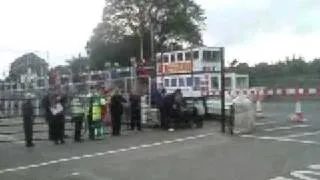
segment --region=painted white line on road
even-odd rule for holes
[[[18,170],[24,170],[30,168],[27,166],[21,166],[16,168]]]
[[[198,138],[203,138],[207,136],[206,134],[201,134],[196,136]]]
[[[71,160],[67,158],[62,158],[64,159],[59,159],[58,162],[66,162]]]
[[[47,166],[49,164],[47,162],[43,162],[43,163],[38,164],[41,166]]]
[[[86,158],[90,158],[94,156],[91,154],[86,154],[81,157]]]
[[[295,170],[290,172],[290,174],[294,179],[280,176],[274,178],[268,179],[271,180],[296,180],[296,179],[303,180],[319,180],[318,178],[314,178],[320,176],[320,172],[318,171],[313,171],[316,170],[320,170],[320,164],[315,164],[313,165],[309,165],[307,170]]]
[[[263,130],[269,132],[280,130],[288,130],[296,128],[301,128],[310,127],[310,125],[294,125],[292,126],[283,126],[272,128],[268,128]]]
[[[107,153],[99,152],[94,154],[96,156],[102,156],[106,154]]]
[[[120,151],[115,151],[111,150],[106,152],[109,154],[114,154],[119,152]]]
[[[257,139],[262,140],[272,140],[280,142],[291,142],[305,144],[309,144],[320,145],[320,142],[312,141],[301,140],[295,139],[286,138],[276,137],[262,136],[246,135],[240,135],[240,137],[247,138]]]
[[[70,175],[75,176],[77,176],[81,174],[79,172],[75,172]]]
[[[197,138],[193,136],[189,136],[189,137],[184,138],[188,140],[193,140]]]
[[[275,124],[278,122],[272,121],[268,121],[270,122],[265,122],[255,123],[255,126],[261,126],[268,125]]]
[[[123,149],[119,149],[120,152],[125,152],[129,150],[124,148]]]
[[[290,135],[286,136],[282,136],[281,138],[296,138],[300,137],[311,136],[320,134],[320,131],[315,131],[317,132],[307,132],[295,134]]]
[[[312,164],[314,165],[309,165],[308,168],[315,170],[320,170],[320,164]]]
[[[72,157],[69,159],[74,160],[78,160],[82,158],[78,156],[73,156],[75,157]]]
[[[174,142],[172,141],[167,140],[162,142],[165,144],[170,144]]]
[[[32,164],[15,168],[11,168],[0,170],[0,175],[7,172],[12,172],[16,171],[25,170],[32,168],[37,168],[54,164],[71,161],[74,160],[78,160],[86,158],[90,158],[110,154],[115,154],[120,152],[124,152],[132,150],[138,150],[136,149],[146,148],[163,145],[167,144],[171,144],[175,142],[182,142],[188,140],[193,140],[203,138],[214,135],[213,133],[208,133],[206,134],[202,134],[195,136],[191,136],[184,138],[178,138],[174,140],[165,140],[161,142],[156,142],[148,144],[144,144],[137,146],[132,146],[128,148],[124,148],[116,150],[111,150],[104,152],[98,152],[91,154],[85,154],[81,156],[75,156],[68,158],[66,158],[44,162],[37,164]]]
[[[150,144],[144,144],[139,146],[142,148],[146,148],[151,147],[154,145]]]
[[[133,146],[131,147],[129,147],[128,150],[134,150],[139,149],[139,147]]]
[[[154,146],[158,146],[163,144],[161,142],[157,142],[152,144]]]
[[[50,161],[49,160],[48,164],[55,164],[59,162],[55,160],[54,160]]]
[[[176,142],[182,142],[186,140],[187,139],[179,138],[174,140]]]

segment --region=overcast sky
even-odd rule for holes
[[[288,56],[294,54],[303,56],[307,59],[311,59],[320,56],[319,47],[316,43],[320,41],[320,0],[195,0],[205,8],[207,17],[207,26],[204,35],[204,41],[207,46],[226,46],[226,57],[229,62],[235,58],[242,62],[247,62],[252,65],[262,61],[275,62]],[[39,56],[46,58],[46,51],[49,51],[49,63],[52,65],[63,64],[65,60],[79,53],[84,54],[84,46],[96,24],[101,20],[102,10],[104,4],[104,0],[9,0],[0,2],[0,71],[8,70],[9,64],[16,58],[29,51],[36,51]]]

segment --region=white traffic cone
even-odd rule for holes
[[[295,109],[295,114],[290,117],[290,121],[295,122],[305,122],[306,120],[304,117],[304,115],[301,109],[301,103],[299,100],[296,102]]]
[[[259,118],[264,118],[263,112],[262,109],[262,105],[260,99],[258,98],[256,102],[256,117]]]

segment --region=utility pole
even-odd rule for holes
[[[224,133],[225,133],[225,125],[226,121],[225,112],[225,58],[225,51],[224,47],[221,47],[220,50],[220,55],[221,71],[220,69],[221,75],[221,92],[220,96],[221,100],[221,132]]]

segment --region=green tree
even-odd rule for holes
[[[46,61],[35,54],[33,53],[27,53],[18,58],[13,62],[11,63],[10,68],[9,75],[9,79],[15,81],[19,81],[20,76],[27,73],[29,68],[30,68],[32,72],[37,74],[39,76],[46,75],[48,72],[48,64]]]
[[[153,32],[154,40],[154,50],[158,51],[167,49],[171,42],[188,42],[191,44],[202,44],[201,33],[205,18],[203,9],[192,0],[106,0],[106,7],[104,8],[103,21],[94,29],[93,34],[86,46],[92,68],[101,68],[106,61],[119,61],[120,65],[128,64],[130,56],[143,57],[149,60],[151,55],[150,40],[151,32]],[[126,62],[121,62],[122,59]]]

